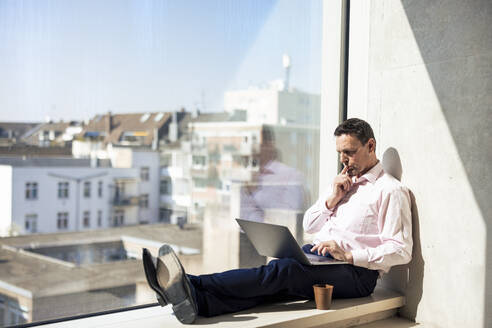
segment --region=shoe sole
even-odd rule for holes
[[[159,250],[159,256],[157,259],[156,279],[163,291],[167,302],[172,304],[173,311],[178,320],[182,323],[187,324],[193,323],[195,321],[197,314],[197,307],[194,300],[190,286],[191,284],[178,258],[171,247],[168,245],[163,245]]]
[[[166,297],[163,290],[160,287],[156,278],[156,269],[153,262],[152,257],[148,249],[144,248],[142,254],[142,258],[146,279],[148,284],[151,288],[157,295],[156,296],[158,301],[161,306],[164,306],[168,304]]]

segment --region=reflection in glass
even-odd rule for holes
[[[146,283],[140,258],[143,246],[155,254],[162,243],[173,245],[188,273],[199,274],[264,263],[234,222],[235,217],[286,225],[301,243],[300,217],[311,199],[317,198],[320,102],[321,1],[167,1],[125,2],[10,2],[0,5],[0,41],[5,51],[0,54],[0,70],[8,83],[0,83],[0,103],[6,114],[1,120],[32,120],[36,122],[0,123],[0,145],[6,145],[7,153],[0,151],[0,172],[6,197],[0,209],[12,208],[11,212],[3,211],[0,229],[0,325],[39,321],[156,302]]]

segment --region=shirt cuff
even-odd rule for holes
[[[327,215],[332,216],[334,212],[334,211],[328,208],[326,204],[326,200],[325,202],[324,200],[322,208],[322,213]]]
[[[356,249],[358,250],[353,250],[351,251],[353,259],[353,265],[356,266],[368,268],[368,256],[367,252],[363,249]]]

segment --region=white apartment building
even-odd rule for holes
[[[138,223],[154,223],[159,221],[159,175],[160,177],[159,152],[145,147],[119,146],[114,146],[108,145],[108,152],[113,168],[118,169],[133,169],[137,174],[136,180],[121,177],[117,179],[119,184],[124,186],[128,185],[138,192],[140,205],[134,209],[138,208]]]
[[[176,147],[166,147],[161,151],[160,172],[160,183],[159,188],[161,208],[159,214],[159,221],[169,223],[175,224],[179,222],[180,218],[188,220],[189,214],[193,207],[191,192],[192,181],[190,173],[191,165],[191,144],[187,141],[183,141]]]
[[[295,89],[290,90],[286,90],[281,86],[276,85],[272,83],[268,88],[260,88],[256,87],[243,90],[239,90],[229,91],[224,94],[224,109],[231,113],[235,110],[247,110],[247,121],[252,123],[277,124],[295,123],[299,124],[318,125],[320,118],[320,95],[306,93]]]
[[[44,233],[90,230],[115,226],[157,222],[158,212],[158,166],[144,166],[125,168],[108,165],[92,167],[90,159],[49,159],[45,158],[25,159],[0,159],[0,179],[3,183],[0,187],[0,236],[21,234]],[[131,159],[147,162],[149,155],[135,154]]]

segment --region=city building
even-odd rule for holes
[[[0,157],[6,157],[41,158],[72,158],[72,151],[71,147],[65,146],[59,146],[41,147],[37,145],[32,145],[21,142],[13,144],[4,146],[0,146]]]
[[[42,123],[36,123],[14,122],[0,122],[0,146],[10,146],[19,143],[21,140],[23,135],[29,131],[40,125]]]
[[[196,166],[192,161],[198,157],[193,157],[196,152],[201,152],[193,145],[194,127],[194,123],[217,122],[236,122],[245,120],[245,111],[206,113],[201,113],[197,110],[191,113],[186,112],[179,121],[173,117],[177,115],[173,113],[172,127],[176,122],[176,127],[168,130],[177,131],[166,140],[161,140],[159,144],[160,160],[160,183],[159,187],[160,199],[160,211],[159,218],[160,222],[167,222],[175,224],[185,222],[194,222],[198,216],[203,217],[203,208],[193,201],[193,190],[192,166]]]
[[[310,195],[309,190],[317,190],[318,183],[315,174],[317,159],[316,152],[309,152],[319,146],[319,128],[311,126],[288,124],[271,125],[243,122],[199,122],[190,124],[193,134],[191,145],[192,158],[191,167],[192,187],[191,194],[194,210],[203,209],[209,204],[216,203],[228,205],[231,201],[231,189],[234,184],[252,189],[262,190],[256,199],[267,202],[261,208],[294,209],[298,211],[303,211],[312,198],[318,195]],[[268,196],[275,194],[276,202],[269,202]],[[305,156],[296,156],[304,151]],[[247,205],[252,208],[256,205]],[[246,215],[243,210],[242,216]]]
[[[103,158],[109,158],[108,149],[109,145],[140,147],[144,147],[151,148],[155,150],[158,148],[159,140],[167,140],[174,141],[177,137],[177,130],[176,126],[177,122],[181,120],[185,114],[183,110],[174,114],[161,112],[153,113],[113,114],[110,112],[104,115],[98,115],[89,121],[88,123],[77,137],[73,145],[73,155],[77,158],[86,158],[90,157]]]
[[[303,209],[310,199],[317,196],[318,182],[316,178],[318,160],[317,155],[295,156],[299,153],[316,154],[319,146],[319,118],[320,96],[285,88],[285,84],[274,81],[266,88],[255,88],[225,92],[224,98],[224,112],[210,113],[201,113],[197,110],[191,113],[186,113],[179,122],[175,119],[180,136],[173,142],[160,142],[161,164],[161,176],[160,187],[161,201],[160,218],[162,222],[178,223],[180,219],[192,222],[203,221],[206,206],[212,204],[224,204],[229,207],[231,186],[235,184],[243,185],[257,183],[260,176],[260,156],[265,160],[274,153],[275,160],[283,165],[283,176],[279,175],[270,184],[285,185],[287,180],[280,181],[294,172],[296,184],[301,185],[303,190],[297,209]],[[310,195],[307,190],[313,191],[317,194]],[[266,142],[264,136],[268,135]]]
[[[28,131],[23,135],[21,141],[29,145],[44,147],[70,147],[75,135],[79,134],[83,128],[83,124],[77,121],[63,122],[64,121],[56,122],[51,122],[39,124]]]
[[[263,88],[257,87],[252,87],[248,89],[227,91],[224,95],[224,110],[231,113],[235,110],[243,110],[247,112],[247,122],[253,123],[274,124],[284,124],[289,123],[313,125],[319,124],[320,116],[320,95],[303,92],[293,88],[289,89],[285,89],[285,82],[281,81],[273,81],[268,86]]]
[[[115,226],[157,222],[158,214],[158,154],[154,152],[121,149],[113,152],[114,165],[108,160],[52,158],[0,158],[0,173],[2,184],[0,188],[1,199],[0,232],[2,236],[22,234],[46,233],[89,230]],[[147,163],[132,167],[129,163]]]

